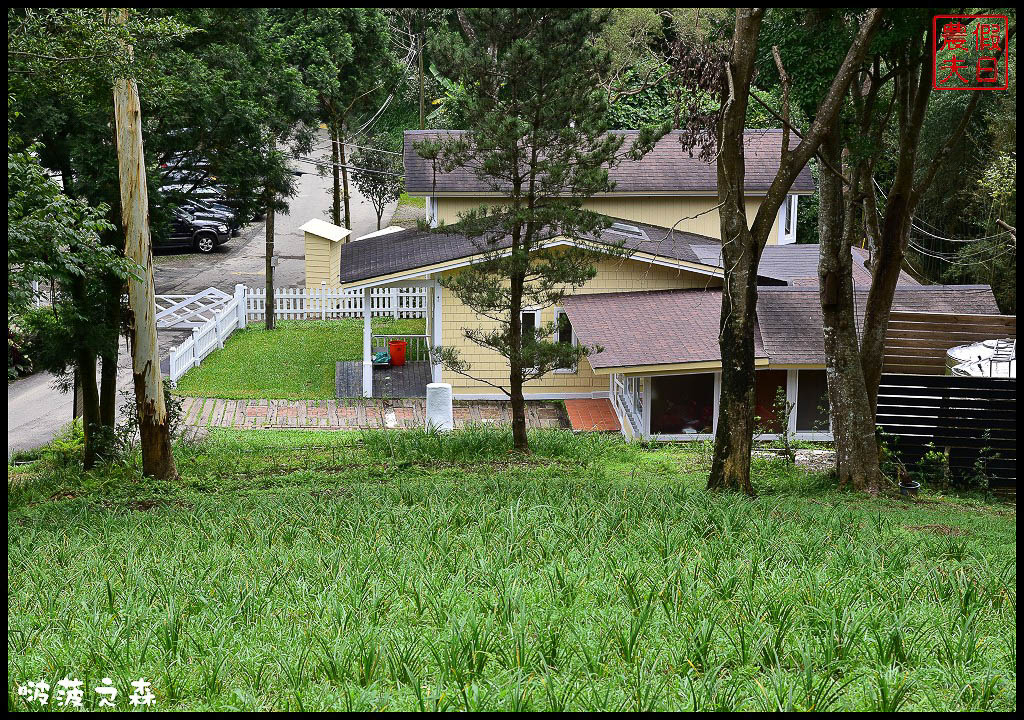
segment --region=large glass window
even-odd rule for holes
[[[651,381],[651,434],[711,434],[714,426],[715,378],[713,373],[654,377]]]
[[[798,432],[829,432],[829,404],[826,374],[826,370],[798,370],[798,379],[796,413],[797,417],[796,428]]]
[[[758,423],[763,430],[770,433],[782,433],[781,419],[778,415],[776,404],[781,391],[783,399],[786,397],[787,379],[787,370],[760,370],[755,373],[755,415],[760,419]]]

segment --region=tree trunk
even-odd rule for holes
[[[754,423],[754,383],[755,379],[754,328],[756,301],[756,273],[760,252],[759,244],[748,228],[743,190],[745,169],[743,134],[745,117],[761,20],[760,13],[737,12],[732,54],[728,65],[730,96],[723,98],[723,111],[719,127],[719,151],[717,165],[720,222],[722,237],[722,260],[724,271],[719,341],[722,365],[721,389],[713,459],[708,481],[708,489],[728,489],[754,494],[750,479],[750,464]]]
[[[516,452],[528,453],[529,449],[526,422],[525,400],[523,395],[522,318],[522,299],[526,277],[521,273],[514,273],[510,279],[510,396],[512,415],[513,447]],[[514,237],[512,252],[518,252],[518,240]]]
[[[265,275],[266,279],[265,326],[267,330],[274,330],[276,322],[275,314],[274,267],[275,235],[275,211],[274,204],[269,198],[269,189],[266,214],[265,241],[266,245],[265,256]]]
[[[102,357],[100,400],[100,421],[103,426],[111,429],[115,428],[117,400],[117,375],[120,338],[119,334],[120,322],[122,282],[116,278],[108,281],[108,324],[114,334],[109,347]]]
[[[129,311],[128,322],[132,353],[133,374],[139,418],[143,471],[146,475],[165,480],[177,479],[177,472],[172,452],[169,419],[166,409],[159,361],[155,314],[155,287],[149,222],[148,196],[141,124],[141,111],[136,83],[130,78],[118,78],[114,85],[114,103],[121,200],[126,256],[142,268],[141,278],[131,277],[128,284]],[[127,11],[122,9],[118,16],[121,23],[127,22]]]
[[[95,466],[99,453],[97,433],[100,424],[99,395],[96,376],[96,355],[81,346],[76,352],[76,364],[82,399],[81,413],[84,437],[84,444],[83,465],[85,470],[90,470]]]
[[[339,138],[338,143],[340,159],[345,220],[344,227],[351,230],[349,185],[346,156],[346,150],[342,131],[339,129],[338,134]]]
[[[879,465],[878,447],[875,436],[875,421],[865,384],[861,363],[855,315],[856,311],[852,269],[851,241],[856,231],[854,199],[844,197],[843,180],[830,171],[821,173],[819,215],[819,291],[823,317],[824,345],[831,420],[836,452],[836,472],[840,486],[875,494],[881,490],[883,480]],[[835,169],[841,166],[841,144],[836,126],[821,146],[821,154]]]
[[[339,135],[336,123],[332,121],[329,127],[329,133],[331,138],[332,148],[332,168],[333,190],[332,201],[332,222],[337,226],[341,227],[341,205],[342,201],[340,172]]]
[[[712,466],[708,481],[708,489],[737,490],[750,495],[755,494],[749,477],[754,426],[755,387],[754,325],[756,301],[756,282],[748,281],[750,274],[756,274],[757,252],[750,242],[745,219],[735,218],[731,225],[738,219],[743,228],[737,228],[738,236],[748,238],[745,243],[735,236],[733,242],[723,244],[723,263],[734,270],[725,277],[719,339],[722,361],[721,391]]]
[[[425,129],[425,92],[424,63],[423,56],[422,33],[418,33],[417,38],[418,72],[419,80],[419,130]]]

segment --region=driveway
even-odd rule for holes
[[[265,282],[265,222],[257,222],[243,228],[240,234],[209,255],[180,251],[158,251],[154,256],[156,290],[158,294],[192,294],[213,286],[230,293],[237,282],[253,286],[263,286]],[[72,417],[73,402],[70,393],[61,393],[53,388],[53,377],[47,373],[38,373],[8,385],[8,456],[15,450],[33,449],[49,441]],[[296,163],[296,169],[304,173],[298,178],[298,194],[290,200],[290,212],[275,217],[275,252],[279,257],[274,279],[279,287],[298,286],[304,282],[304,237],[299,228],[311,218],[329,219],[331,177],[320,177],[312,165]],[[372,204],[350,183],[353,239],[376,230],[376,217]],[[160,350],[162,359],[189,334],[181,331],[160,331]],[[126,348],[122,347],[119,363],[119,388],[129,388],[131,383],[130,360]],[[321,156],[330,149],[326,133],[321,133],[313,157]],[[384,213],[384,225],[395,209],[392,205]]]

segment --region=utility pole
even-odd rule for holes
[[[128,331],[130,340],[144,474],[158,479],[171,480],[178,478],[171,445],[170,428],[160,369],[157,338],[154,276],[149,222],[148,197],[141,125],[141,110],[137,85],[133,78],[119,77],[114,82],[113,93],[121,204],[126,257],[141,267],[141,277],[132,276],[128,282]],[[117,22],[124,25],[127,21],[127,9],[120,9]],[[126,45],[128,59],[132,58],[132,46]]]

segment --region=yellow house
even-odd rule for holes
[[[524,385],[525,398],[610,402],[624,435],[676,439],[708,438],[716,425],[721,363],[718,341],[722,273],[717,213],[707,185],[714,182],[713,167],[682,153],[672,135],[634,167],[616,168],[616,192],[589,200],[589,206],[610,216],[611,227],[582,239],[552,238],[547,247],[579,245],[610,252],[598,262],[596,276],[556,307],[529,308],[523,312],[524,327],[537,327],[565,315],[556,341],[602,347],[573,368],[559,369]],[[465,330],[493,327],[495,322],[479,315],[443,287],[443,280],[486,258],[476,241],[451,228],[404,230],[367,236],[340,246],[339,278],[343,288],[364,293],[364,353],[360,376],[364,396],[380,394],[373,366],[373,349],[394,338],[372,336],[369,295],[373,288],[417,286],[426,289],[428,310],[425,336],[403,338],[416,347],[454,347],[470,368],[465,374],[455,373],[421,356],[419,366],[388,370],[389,379],[402,375],[424,385],[429,381],[451,383],[455,399],[505,399],[509,373],[507,359],[468,340]],[[828,438],[823,347],[817,285],[818,247],[779,237],[765,249],[759,268],[758,412],[771,428],[775,396],[780,387],[794,407],[789,429],[806,438]],[[410,148],[428,133],[406,133],[406,172],[408,191],[427,196],[427,221],[455,222],[461,210],[500,199],[498,193],[484,193],[470,168],[459,168],[438,178]],[[996,312],[991,291],[920,287],[904,276],[895,309],[943,310],[955,300],[965,312]],[[747,148],[748,212],[753,212],[776,169],[781,132],[753,131]],[[863,254],[854,251],[855,281],[863,283],[870,279]],[[808,174],[798,182],[789,210],[792,221],[797,196],[814,189]],[[777,220],[781,232],[793,230],[784,212]]]
[[[610,169],[609,175],[615,186],[612,192],[588,198],[584,206],[610,217],[684,231],[716,239],[720,238],[720,223],[717,208],[717,170],[715,165],[691,156],[680,147],[680,131],[667,133],[640,161],[627,160]],[[460,135],[461,131],[426,130],[405,132],[404,159],[407,193],[426,198],[426,219],[433,224],[458,222],[460,212],[499,200],[502,196],[475,173],[472,167],[461,167],[443,173],[416,153],[416,143]],[[752,221],[777,170],[781,152],[782,132],[778,130],[747,130],[744,139],[746,207],[748,222]],[[814,185],[810,170],[805,168],[794,182],[786,201],[780,209],[769,237],[769,244],[790,244],[796,242],[796,215],[799,197],[814,194]],[[617,131],[626,137],[624,147],[629,147],[637,131]]]

